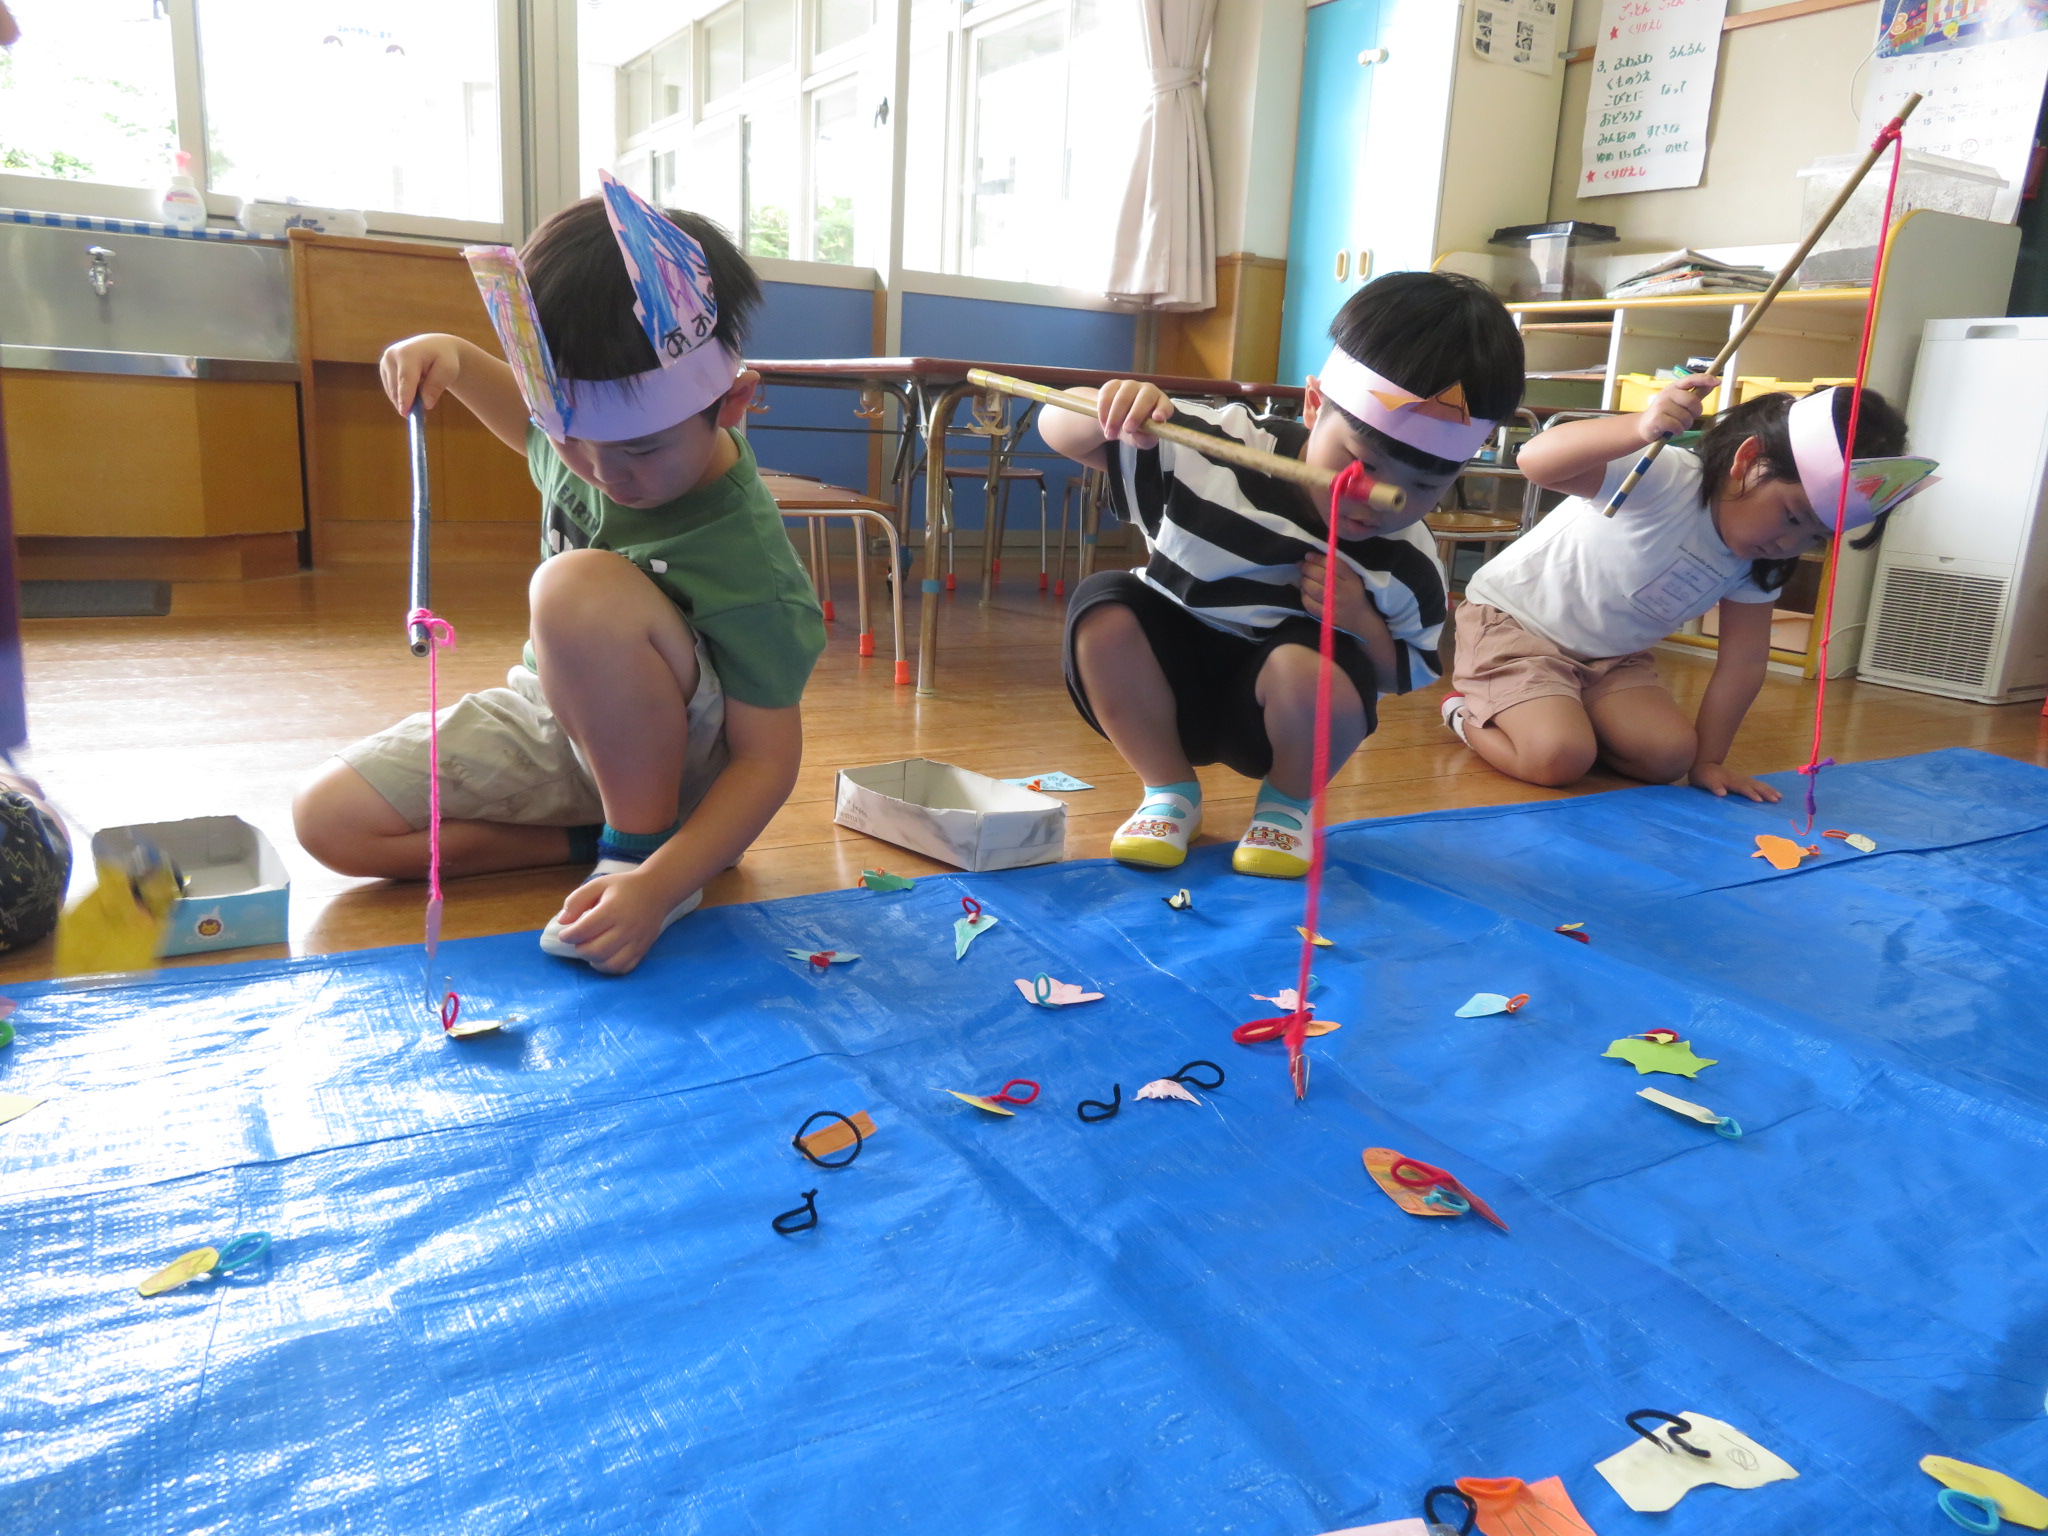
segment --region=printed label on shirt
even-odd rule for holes
[[[1658,622],[1675,626],[1700,614],[1717,598],[1726,583],[1726,577],[1690,550],[1682,551],[1672,565],[1632,595],[1632,603],[1647,616]]]
[[[591,540],[590,534],[564,504],[551,501],[547,507],[544,519],[544,538],[550,554],[558,554],[570,549],[579,549],[589,547]]]

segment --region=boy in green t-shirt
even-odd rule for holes
[[[707,880],[735,863],[792,791],[801,758],[800,698],[825,638],[821,613],[739,426],[757,383],[738,352],[761,288],[742,256],[717,226],[691,213],[662,217],[608,177],[604,193],[549,218],[518,254],[494,247],[468,252],[511,364],[449,334],[413,336],[384,352],[381,379],[399,412],[452,393],[507,445],[525,454],[544,503],[542,563],[530,582],[530,645],[504,686],[464,697],[440,716],[444,870],[453,876],[594,858],[594,870],[542,932],[541,948],[616,974],[633,969],[665,927],[696,908]],[[428,858],[427,716],[419,714],[348,748],[301,790],[294,807],[297,833],[306,851],[343,874],[421,879]]]

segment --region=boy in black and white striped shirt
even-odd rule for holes
[[[1255,416],[1245,407],[1172,402],[1153,385],[1117,379],[1096,392],[1096,418],[1046,412],[1039,431],[1058,452],[1107,472],[1117,512],[1145,532],[1149,559],[1141,571],[1099,573],[1077,587],[1069,609],[1064,673],[1077,708],[1144,779],[1144,800],[1112,839],[1114,858],[1155,868],[1178,866],[1202,819],[1196,766],[1218,762],[1263,781],[1252,819],[1232,858],[1238,872],[1290,879],[1306,873],[1318,625],[1326,596],[1336,604],[1330,771],[1334,774],[1375,726],[1377,696],[1426,686],[1436,678],[1446,593],[1431,539],[1419,525],[1498,421],[1518,406],[1524,377],[1521,340],[1501,302],[1481,284],[1448,274],[1400,273],[1381,278],[1351,296],[1330,329],[1337,347],[1308,387],[1304,423]],[[1339,509],[1339,571],[1324,571],[1325,512],[1298,486],[1152,439],[1145,424],[1165,420],[1339,471],[1356,460],[1373,479],[1405,489],[1407,506],[1392,516],[1349,500]]]

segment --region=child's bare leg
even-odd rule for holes
[[[1689,773],[1697,754],[1697,739],[1694,727],[1665,688],[1644,686],[1602,696],[1587,707],[1601,756],[1616,773],[1648,783],[1669,783]]]
[[[542,689],[551,711],[580,750],[596,780],[608,824],[621,833],[665,833],[674,823],[687,749],[687,705],[697,686],[699,672],[692,633],[673,604],[631,561],[604,550],[569,551],[542,563],[530,588],[531,633]]]
[[[295,797],[293,808],[296,834],[302,847],[322,864],[344,875],[393,879],[423,879],[428,872],[429,833],[415,829],[354,767],[338,759],[329,762]],[[476,821],[446,821],[442,829],[443,873],[452,877],[566,863],[571,853],[566,828]]]
[[[1577,697],[1558,695],[1527,700],[1501,711],[1483,726],[1466,726],[1465,739],[1474,751],[1497,770],[1525,781],[1549,787],[1560,787],[1576,781],[1592,768],[1599,748],[1592,720]]]
[[[1175,699],[1134,611],[1120,603],[1104,602],[1087,612],[1076,625],[1074,641],[1076,663],[1093,715],[1121,756],[1147,786],[1171,785],[1196,778],[1180,741]]]
[[[1260,670],[1255,694],[1264,712],[1267,735],[1274,756],[1267,780],[1273,787],[1298,800],[1313,796],[1313,742],[1318,653],[1302,645],[1285,644],[1272,651]],[[1364,713],[1360,697],[1348,674],[1338,667],[1332,678],[1329,772],[1333,777],[1364,739]]]

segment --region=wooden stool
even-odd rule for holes
[[[864,657],[874,655],[869,592],[869,560],[863,526],[879,523],[888,543],[896,685],[907,685],[912,679],[904,649],[902,588],[899,537],[893,518],[894,505],[807,477],[763,470],[761,476],[782,515],[805,519],[809,538],[811,579],[828,623],[835,618],[830,585],[827,519],[843,517],[852,521],[856,535],[856,576],[859,617],[859,654]]]

